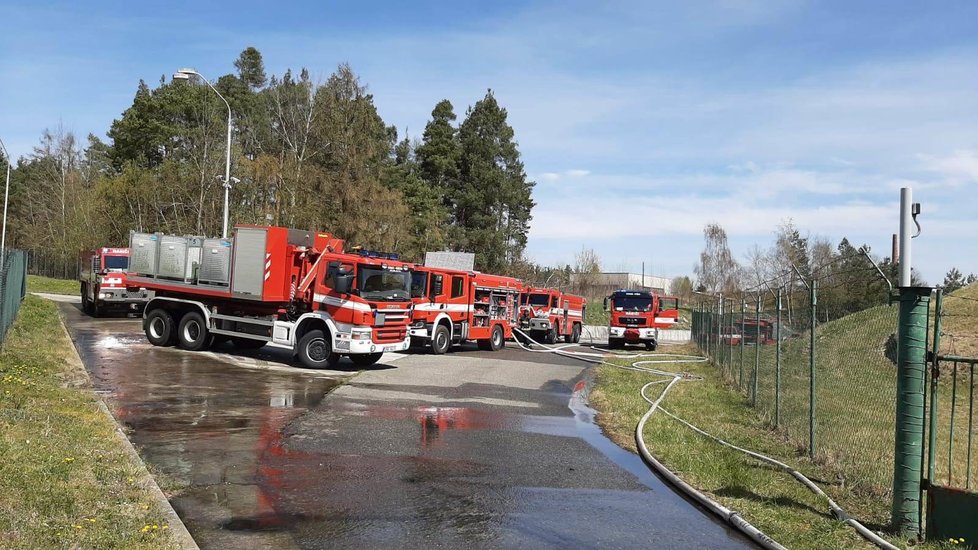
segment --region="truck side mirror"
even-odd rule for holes
[[[440,296],[443,291],[443,275],[433,275],[432,282],[429,294],[429,298],[433,300],[436,296]]]
[[[338,270],[334,279],[334,290],[343,294],[349,294],[351,290],[353,282],[353,273],[341,271]]]
[[[605,297],[603,301],[603,306],[605,311],[608,311],[609,307],[609,302],[608,297]]]

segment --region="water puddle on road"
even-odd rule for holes
[[[109,328],[88,323],[73,328],[76,345],[95,386],[95,392],[104,398],[115,416],[128,430],[128,435],[167,492],[176,494],[170,501],[202,546],[247,548],[288,547],[292,538],[275,533],[288,525],[290,518],[276,516],[261,485],[276,477],[288,452],[282,446],[282,433],[289,422],[316,405],[339,381],[304,373],[262,372],[241,368],[206,356],[151,347],[141,335],[117,332],[119,327],[133,323],[115,323]],[[234,531],[269,531],[264,535],[237,540]],[[291,471],[303,465],[289,465]]]

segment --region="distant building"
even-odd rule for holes
[[[671,278],[652,275],[621,272],[606,272],[601,274],[587,276],[590,280],[590,289],[580,289],[581,275],[574,273],[570,275],[571,286],[580,292],[584,292],[591,296],[606,295],[618,289],[640,289],[652,291],[667,295],[671,293]]]

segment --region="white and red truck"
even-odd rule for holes
[[[621,348],[626,344],[644,344],[648,350],[655,350],[658,345],[659,329],[671,328],[679,321],[678,298],[661,296],[653,292],[642,290],[628,290],[622,289],[614,292],[604,300],[604,309],[610,312],[608,347],[614,349]]]
[[[152,295],[151,291],[129,283],[126,272],[129,260],[129,248],[119,248],[103,247],[96,250],[84,252],[79,257],[79,271],[80,291],[83,310],[87,313],[96,317],[108,312],[140,312]]]
[[[441,268],[418,266],[413,271],[412,295],[414,306],[410,332],[413,344],[429,346],[434,354],[443,354],[454,344],[461,344],[467,341],[475,341],[480,349],[495,351],[504,347],[506,339],[511,338],[513,329],[517,321],[520,295],[525,285],[516,278]]]
[[[580,341],[587,302],[583,297],[562,292],[558,289],[529,287],[524,290],[521,299],[521,310],[519,320],[519,327],[535,341],[553,345],[562,335],[567,343],[576,343]]]
[[[411,317],[411,265],[400,261],[393,255],[366,252],[344,253],[344,242],[327,233],[310,232],[271,226],[237,225],[232,239],[209,239],[133,232],[131,239],[130,280],[156,292],[145,308],[143,324],[146,337],[155,346],[175,345],[188,350],[203,350],[217,341],[229,340],[241,348],[255,348],[271,343],[292,349],[301,364],[310,368],[334,367],[342,356],[348,356],[358,367],[373,364],[386,352],[403,351],[409,347],[408,325]]]

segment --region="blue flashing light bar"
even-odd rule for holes
[[[372,258],[385,259],[395,261],[399,261],[400,255],[396,253],[388,253],[366,250],[361,248],[357,253],[364,257]]]

